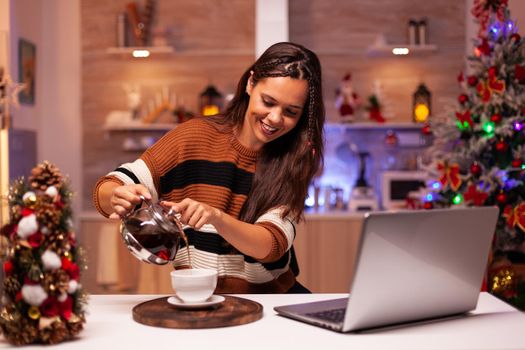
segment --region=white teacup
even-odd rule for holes
[[[208,269],[183,269],[171,271],[171,283],[177,297],[186,303],[194,303],[203,302],[212,296],[217,285],[218,274],[216,270]]]

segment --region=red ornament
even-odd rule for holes
[[[497,67],[495,66],[491,66],[488,71],[490,77],[495,77],[497,74]]]
[[[516,40],[514,41],[519,42],[521,39],[520,35],[517,33],[515,33],[511,35],[510,38],[512,40]]]
[[[507,199],[507,197],[505,193],[503,192],[501,192],[497,194],[496,199],[498,203],[502,204],[506,203]]]
[[[34,213],[34,211],[28,208],[24,208],[22,211],[22,215],[23,217],[28,216]]]
[[[27,239],[28,242],[31,247],[36,248],[40,246],[43,240],[43,236],[41,232],[39,231],[37,231],[37,232],[29,236]]]
[[[48,317],[53,317],[59,315],[60,310],[60,306],[58,300],[54,297],[48,297],[40,306],[40,311],[43,316]]]
[[[481,174],[482,170],[481,166],[476,162],[472,164],[470,168],[470,172],[475,176],[479,176]]]
[[[432,202],[425,202],[423,206],[423,208],[428,210],[433,208],[433,206]]]
[[[462,104],[463,104],[469,101],[469,99],[467,95],[465,94],[461,94],[460,96],[459,94],[458,101]]]
[[[12,273],[13,269],[13,263],[10,261],[6,261],[3,266],[4,273],[7,277],[8,276]]]
[[[513,168],[521,168],[522,164],[522,160],[520,159],[516,159],[512,160],[511,164]]]
[[[477,49],[480,53],[487,56],[490,55],[491,51],[491,49],[489,43],[487,39],[483,39],[481,45],[478,46]]]
[[[502,116],[500,114],[496,113],[495,114],[491,116],[491,121],[497,124],[498,123],[500,123],[502,119]]]
[[[496,143],[495,147],[498,152],[503,152],[507,150],[508,146],[504,141],[500,141]]]
[[[525,67],[521,66],[517,64],[516,66],[515,64],[515,77],[517,81],[521,84],[525,83]]]
[[[426,124],[428,125],[423,126],[421,130],[421,132],[425,135],[431,135],[432,133],[432,131],[430,125]]]
[[[468,85],[473,87],[477,85],[478,82],[478,78],[475,76],[469,76],[467,80],[468,84]]]

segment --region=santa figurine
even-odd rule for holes
[[[355,121],[357,116],[357,112],[361,104],[359,98],[358,94],[354,92],[352,85],[351,78],[351,74],[347,73],[343,78],[338,89],[336,90],[336,94],[335,105],[339,112],[343,122],[351,122]]]

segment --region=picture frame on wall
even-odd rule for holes
[[[36,84],[35,80],[36,76],[36,45],[29,41],[21,38],[19,39],[18,48],[19,82],[25,85],[24,89],[19,93],[19,102],[23,104],[33,105],[35,102],[35,96]]]

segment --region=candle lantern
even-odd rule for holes
[[[206,88],[200,95],[199,105],[202,116],[209,116],[219,114],[222,108],[223,96],[214,86],[210,84]]]
[[[413,116],[414,122],[419,123],[426,123],[431,114],[431,93],[422,82],[418,87],[413,96]]]

